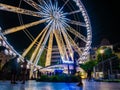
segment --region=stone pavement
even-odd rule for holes
[[[19,81],[18,84],[10,84],[10,81],[0,81],[0,90],[120,90],[120,83],[112,83],[102,82],[98,82],[90,81],[90,82],[83,80],[83,84],[84,83],[83,87],[79,87],[78,88],[77,83],[54,83],[40,82],[32,81],[28,81],[24,84],[21,84]]]

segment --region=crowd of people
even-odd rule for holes
[[[10,60],[12,60],[11,67],[11,84],[17,84],[16,80],[17,82],[18,78],[21,82],[22,80],[22,84],[25,84],[27,71],[27,63],[28,63],[26,59],[23,59],[25,60],[21,63],[18,63],[17,60],[19,57],[17,54],[15,57]]]

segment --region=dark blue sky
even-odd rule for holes
[[[119,7],[120,3],[119,0],[82,0],[84,4],[85,5],[89,15],[91,21],[93,33],[93,41],[92,45],[94,46],[99,45],[102,39],[105,38],[109,40],[111,44],[114,44],[120,42],[120,5]]]

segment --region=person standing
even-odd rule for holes
[[[22,84],[25,84],[27,71],[27,60],[25,58],[24,61],[22,64]]]
[[[90,69],[88,69],[87,73],[87,77],[88,81],[90,81],[92,77],[91,72],[92,74],[92,70]]]
[[[18,64],[17,60],[19,56],[20,55],[16,55],[15,57],[10,60],[12,60],[11,63],[11,84],[17,84],[16,80],[18,68]]]

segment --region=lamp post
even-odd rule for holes
[[[69,64],[67,65],[68,67],[68,75],[70,75],[70,71]]]
[[[0,71],[2,67],[1,68],[2,60],[0,60]]]
[[[102,66],[103,78],[104,76],[104,64],[103,59],[104,49],[101,49],[100,51],[102,62]]]

